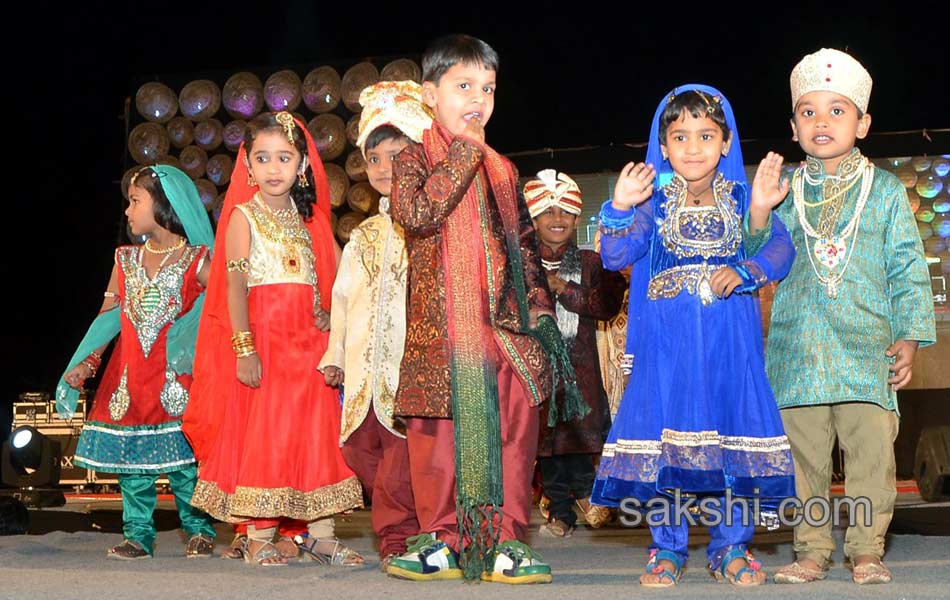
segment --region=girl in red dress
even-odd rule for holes
[[[262,565],[282,565],[288,561],[271,542],[282,519],[307,521],[309,536],[298,538],[301,548],[310,558],[334,564],[360,564],[363,558],[334,538],[332,515],[362,505],[362,491],[357,478],[345,464],[338,446],[341,408],[337,392],[326,384],[316,367],[327,346],[331,292],[338,251],[329,226],[329,186],[313,142],[305,128],[286,112],[263,114],[249,123],[218,226],[217,242],[224,251],[216,254],[198,338],[193,402],[185,416],[185,430],[202,465],[192,503],[217,518],[234,523],[248,522],[244,554],[246,561]]]

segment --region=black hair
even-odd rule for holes
[[[499,66],[499,57],[496,51],[485,42],[477,38],[463,34],[452,34],[440,38],[431,43],[424,53],[422,60],[422,82],[430,81],[438,85],[441,78],[449,69],[457,64],[472,65],[480,65],[487,69],[497,71]]]
[[[707,117],[717,124],[722,132],[724,141],[729,141],[731,133],[727,123],[725,114],[719,98],[698,90],[689,90],[676,95],[668,101],[659,121],[659,138],[661,145],[666,145],[666,135],[669,125],[678,120],[687,112],[694,118],[700,118]]]
[[[153,201],[153,213],[155,222],[166,230],[183,237],[187,237],[183,227],[177,215],[174,211],[160,182],[162,176],[150,167],[145,167],[137,172],[132,181],[132,186],[139,187],[149,193]]]
[[[364,153],[373,149],[386,140],[397,140],[404,139],[409,140],[408,136],[395,126],[389,124],[385,124],[378,127],[369,134],[364,144]]]
[[[311,171],[308,167],[303,173],[309,185],[305,186],[300,184],[299,177],[295,177],[293,185],[290,191],[290,196],[298,212],[307,222],[313,217],[313,205],[316,201],[315,187]],[[253,141],[261,132],[270,131],[277,131],[285,136],[285,129],[276,119],[277,113],[262,113],[248,123],[245,132],[244,140],[246,154],[250,157]],[[300,126],[294,120],[293,135],[293,145],[303,157],[309,159],[306,137]],[[319,160],[318,156],[313,160]]]

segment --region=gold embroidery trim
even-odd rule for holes
[[[307,521],[311,521],[362,506],[362,488],[357,478],[353,476],[342,481],[307,492],[288,487],[278,488],[259,488],[238,486],[233,494],[226,493],[214,482],[203,480],[198,481],[191,501],[192,505],[203,510],[217,519],[232,523],[244,521],[249,517],[269,518],[278,516]]]
[[[663,299],[672,299],[679,295],[684,288],[689,294],[694,295],[698,293],[703,304],[708,305],[715,301],[715,296],[712,292],[710,281],[712,275],[718,267],[703,263],[690,265],[685,265],[669,268],[659,273],[651,279],[648,288],[648,298],[652,300]]]

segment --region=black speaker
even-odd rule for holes
[[[925,501],[932,502],[950,500],[950,426],[926,427],[921,433],[917,446],[914,467],[914,474],[921,496]]]

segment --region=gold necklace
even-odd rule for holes
[[[262,213],[268,222],[268,226],[276,235],[278,244],[282,249],[282,260],[285,272],[295,274],[300,272],[300,257],[299,252],[295,246],[288,242],[285,228],[293,226],[288,223],[286,227],[280,220],[278,216],[278,211],[285,212],[290,212],[293,208],[279,209],[272,209],[263,199],[259,191],[254,197],[262,209]],[[295,218],[299,218],[295,211]]]
[[[151,243],[151,239],[146,240],[145,245],[145,249],[149,252],[155,254],[169,254],[185,246],[185,238],[179,238],[179,241],[175,244],[166,248],[160,249],[156,249]]]
[[[848,185],[829,197],[816,202],[809,202],[802,199],[803,204],[808,207],[816,207],[824,205],[838,199],[854,187],[857,183],[861,182],[861,178],[854,178]]]

